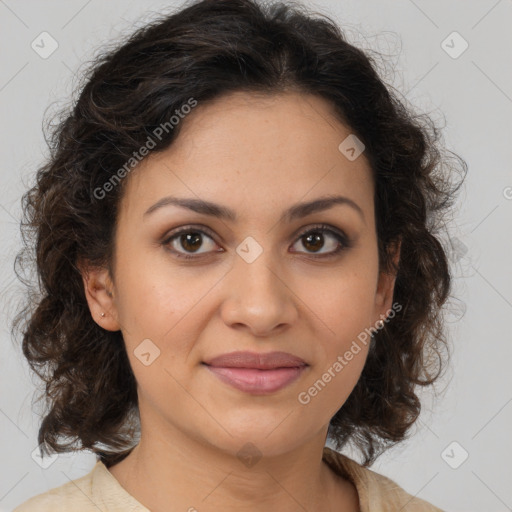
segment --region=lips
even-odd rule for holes
[[[297,379],[306,369],[308,365],[303,359],[285,352],[258,353],[248,352],[234,352],[227,354],[221,355],[207,361],[204,364],[208,370],[222,381],[239,390],[253,394],[267,394],[275,392],[287,386]]]
[[[264,370],[279,368],[289,368],[306,366],[306,362],[300,358],[291,354],[284,352],[256,353],[252,352],[233,352],[227,354],[221,355],[205,362],[208,366],[218,367],[241,368],[250,368]]]

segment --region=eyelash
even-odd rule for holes
[[[328,225],[320,224],[308,228],[297,235],[297,241],[304,237],[305,235],[313,233],[327,233],[333,235],[340,245],[333,251],[327,254],[315,255],[312,253],[307,253],[315,259],[326,259],[334,257],[343,251],[352,247],[352,241],[342,232],[332,228]],[[189,260],[197,259],[201,258],[201,255],[197,256],[181,253],[173,249],[168,247],[174,239],[185,233],[196,233],[205,235],[212,239],[214,238],[210,232],[204,228],[199,229],[193,226],[184,226],[171,234],[163,240],[162,244],[178,258]]]

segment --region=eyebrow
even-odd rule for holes
[[[150,214],[163,207],[171,205],[182,207],[200,214],[207,215],[234,222],[236,222],[237,216],[236,212],[224,206],[211,202],[203,200],[191,198],[181,198],[168,196],[161,199],[154,204],[143,214],[143,218],[147,218]],[[358,212],[364,222],[366,222],[363,211],[358,204],[349,198],[342,196],[325,196],[312,201],[295,204],[285,211],[281,216],[278,222],[291,222],[294,220],[303,218],[314,213],[329,209],[336,205],[348,205]]]

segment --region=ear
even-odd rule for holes
[[[391,244],[389,251],[394,267],[389,269],[390,270],[380,272],[377,287],[375,303],[375,321],[384,320],[387,316],[387,312],[391,309],[396,277],[396,268],[397,270],[400,258],[401,239]]]
[[[117,331],[121,329],[117,318],[117,311],[115,302],[114,287],[108,269],[89,266],[85,261],[82,260],[77,264],[83,279],[85,294],[93,320],[101,327],[110,331]]]

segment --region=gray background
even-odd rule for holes
[[[382,456],[371,469],[390,477],[407,490],[449,511],[512,511],[511,437],[512,393],[510,370],[512,343],[508,322],[512,316],[512,275],[510,271],[512,220],[511,124],[512,104],[512,0],[454,1],[384,0],[303,2],[334,18],[344,27],[350,41],[362,47],[372,47],[386,54],[388,78],[417,108],[429,112],[442,125],[447,146],[467,160],[470,170],[459,199],[450,237],[454,249],[450,252],[455,276],[454,293],[460,301],[453,301],[447,316],[453,354],[453,363],[439,389],[445,392],[436,401],[426,392],[423,411],[410,439]],[[0,0],[0,92],[2,157],[0,171],[0,231],[2,243],[0,263],[1,320],[0,401],[1,464],[0,475],[0,510],[10,510],[31,496],[87,474],[96,460],[91,453],[60,455],[45,469],[30,457],[37,445],[38,409],[31,405],[36,382],[10,336],[10,324],[22,291],[13,273],[13,259],[20,245],[19,225],[21,196],[46,152],[41,126],[45,110],[54,101],[57,108],[65,104],[77,83],[74,74],[99,46],[149,20],[157,10],[181,3],[160,1],[86,0],[50,1]],[[45,30],[59,43],[56,51],[44,60],[30,45]],[[442,42],[456,30],[470,46],[455,59],[443,49]],[[461,50],[462,41],[450,36],[447,41],[452,53]],[[470,455],[463,462],[464,451]]]

